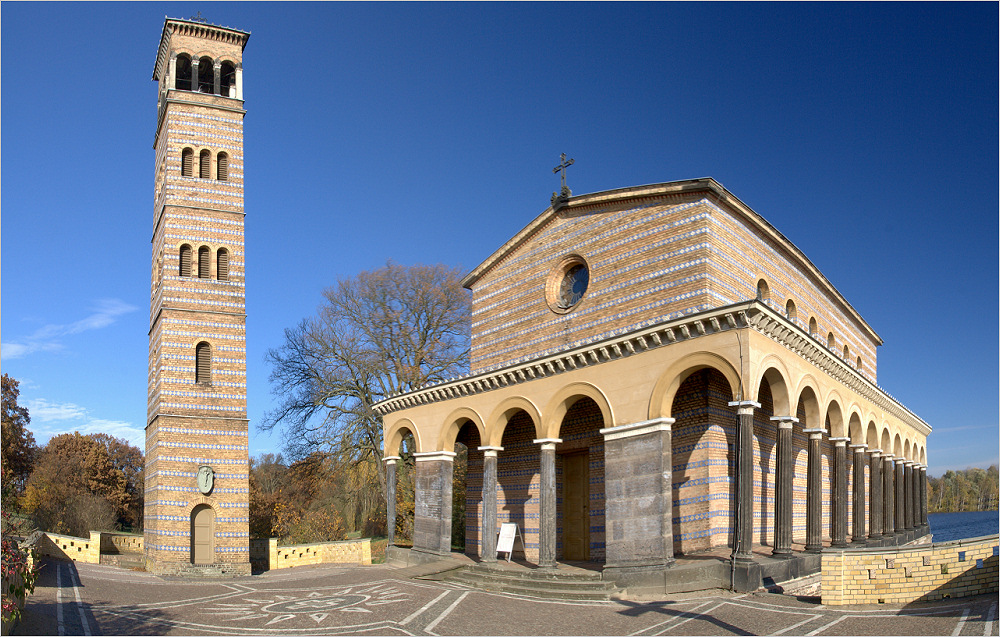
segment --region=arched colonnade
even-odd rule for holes
[[[492,562],[499,521],[516,521],[523,525],[526,558],[545,568],[572,554],[571,472],[585,464],[585,557],[605,563],[605,569],[669,565],[675,556],[728,545],[735,561],[752,561],[754,548],[768,547],[775,557],[854,544],[899,544],[926,532],[926,435],[800,357],[760,351],[755,355],[729,332],[675,343],[670,347],[624,352],[603,359],[600,353],[569,354],[496,374],[483,374],[424,390],[419,400],[397,402],[384,415],[385,456],[391,489],[402,438],[412,432],[416,451],[415,549],[436,553],[450,552],[451,467],[456,439],[476,442],[469,450],[470,484],[482,485],[481,493],[470,494],[467,507],[474,544],[466,550]],[[510,497],[516,482],[521,498]],[[586,460],[573,461],[576,453],[585,453]]]

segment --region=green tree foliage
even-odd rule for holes
[[[23,493],[24,485],[32,471],[38,452],[33,435],[28,429],[30,418],[27,408],[18,405],[19,389],[19,382],[5,373],[2,377],[2,485],[5,493],[16,497]],[[5,497],[5,506],[10,504]]]
[[[116,530],[141,527],[143,503],[143,460],[141,452],[127,442],[102,433],[86,435],[76,432],[53,437],[41,451],[26,485],[23,501],[24,511],[32,516],[40,529],[82,536],[91,530]]]
[[[937,478],[928,476],[928,511],[932,513],[993,510],[998,509],[998,485],[1000,478],[997,465],[991,465],[988,469],[972,468],[957,472],[949,470],[942,476]]]
[[[266,432],[280,426],[284,431],[286,451],[291,459],[303,459],[319,451],[331,469],[328,475],[331,487],[340,494],[336,504],[347,528],[377,532],[380,522],[384,529],[386,484],[382,455],[382,422],[371,406],[385,398],[466,373],[469,365],[469,333],[471,306],[467,291],[461,287],[459,270],[440,265],[404,267],[390,262],[385,267],[342,280],[324,292],[324,301],[315,316],[303,320],[297,327],[286,329],[284,345],[268,352],[273,392],[281,399],[278,407],[264,416],[261,429]],[[397,494],[409,493],[412,502],[412,489],[401,483]],[[401,470],[400,479],[407,480],[407,469]]]

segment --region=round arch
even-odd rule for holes
[[[482,438],[484,445],[500,447],[504,431],[510,419],[517,411],[522,410],[526,412],[532,420],[535,428],[537,438],[544,438],[544,432],[541,425],[542,421],[541,414],[536,405],[524,397],[517,396],[506,399],[497,406],[489,417],[486,423],[486,437]]]
[[[825,420],[821,421],[820,416],[820,408],[819,395],[816,382],[809,374],[802,378],[796,391],[795,414],[797,415],[800,408],[804,411],[805,420],[802,424],[804,429],[813,429],[824,428]]]
[[[827,398],[826,415],[824,419],[824,428],[826,428],[826,422],[829,421],[828,435],[832,437],[847,437],[847,431],[840,398],[836,391],[831,391]]]
[[[880,439],[877,426],[873,420],[869,420],[866,431],[866,437],[864,441],[868,446],[870,450],[881,449],[880,443]]]
[[[421,443],[418,431],[410,419],[403,418],[396,422],[390,427],[386,429],[384,441],[384,455],[397,456],[404,437],[403,430],[407,430],[413,435],[415,443],[415,447],[414,451],[421,452],[426,451]]]
[[[903,456],[905,460],[909,461],[913,460],[911,443],[908,438],[904,440],[903,447]]]
[[[893,455],[898,458],[905,459],[903,456],[903,451],[902,440],[900,435],[898,432],[894,434],[893,441]]]
[[[467,407],[460,407],[451,413],[445,420],[445,424],[438,439],[437,450],[451,451],[454,447],[459,433],[462,427],[467,422],[472,422],[477,429],[481,441],[485,439],[485,427],[479,414],[472,409]]]
[[[850,444],[855,445],[866,444],[866,432],[859,413],[855,406],[850,407],[850,415],[848,421],[847,435],[850,439]]]
[[[548,403],[542,413],[545,414],[542,429],[544,438],[559,438],[559,431],[568,410],[579,398],[586,397],[594,401],[598,406],[601,412],[605,427],[610,427],[614,425],[613,413],[609,402],[601,390],[589,383],[578,382],[569,384],[558,391]]]
[[[735,396],[736,390],[742,387],[741,377],[732,363],[727,359],[717,354],[710,352],[696,352],[683,357],[670,366],[660,377],[656,383],[651,395],[648,411],[648,419],[654,419],[664,417],[671,417],[673,399],[684,380],[691,374],[704,368],[713,368],[724,376],[729,384],[731,396]]]
[[[770,353],[760,364],[761,373],[757,377],[757,381],[753,388],[754,394],[753,399],[759,401],[759,394],[762,381],[766,379],[769,384],[772,396],[773,410],[776,415],[792,415],[788,380],[790,376],[787,369],[781,359]]]

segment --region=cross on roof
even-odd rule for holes
[[[566,183],[566,169],[575,162],[573,158],[566,160],[566,154],[562,152],[561,156],[561,163],[553,169],[553,173],[561,172],[561,192],[564,196],[568,196],[569,192]]]

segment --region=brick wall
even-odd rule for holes
[[[911,602],[963,597],[998,592],[998,539],[996,535],[979,538],[914,547],[859,549],[825,552],[822,558],[822,601],[824,605],[874,604],[881,603],[905,604]]]

